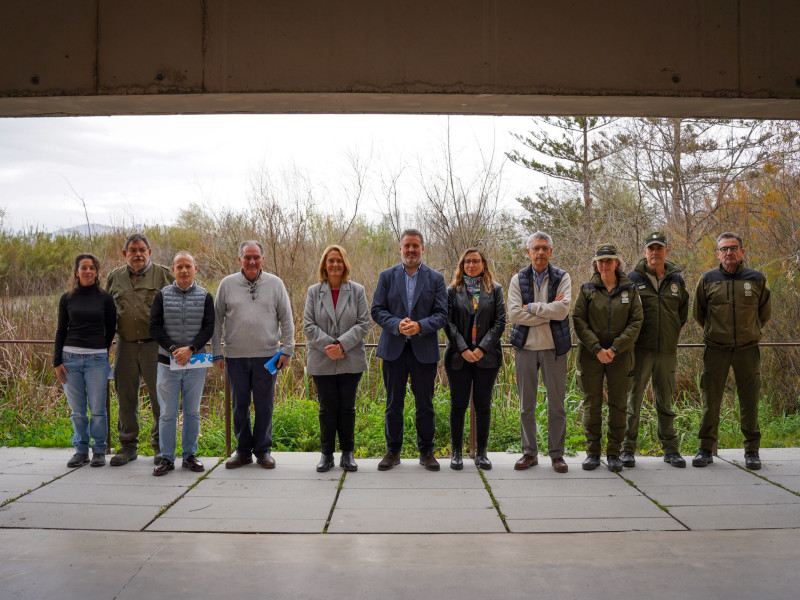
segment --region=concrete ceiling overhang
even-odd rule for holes
[[[38,0],[34,1],[0,0],[0,116],[243,113],[379,113],[528,115],[533,114],[592,114],[799,119],[800,115],[800,4],[795,0],[605,0],[548,0],[294,0],[287,2],[268,0]]]

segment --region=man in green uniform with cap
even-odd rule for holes
[[[729,369],[733,367],[740,408],[740,425],[744,438],[745,462],[747,469],[756,470],[761,468],[759,452],[761,434],[758,423],[758,405],[761,383],[759,342],[763,327],[769,320],[771,313],[770,291],[763,273],[743,266],[744,251],[741,235],[728,232],[718,235],[716,254],[721,266],[703,274],[696,288],[693,315],[702,327],[705,346],[701,381],[703,409],[698,435],[700,448],[692,463],[696,467],[704,467],[713,462],[712,450],[717,440],[721,401]]]
[[[627,426],[620,458],[624,467],[635,467],[634,453],[636,449],[642,400],[648,383],[652,378],[652,387],[658,419],[658,436],[664,455],[664,461],[675,467],[683,468],[687,464],[679,452],[679,444],[673,423],[675,415],[672,409],[678,342],[680,332],[688,317],[689,297],[681,271],[675,263],[668,261],[669,248],[664,232],[653,232],[645,239],[644,256],[628,276],[638,289],[644,312],[643,325],[635,344],[635,355],[634,380],[627,399]]]

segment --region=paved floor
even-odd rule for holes
[[[703,592],[703,598],[800,597],[800,449],[763,449],[764,468],[755,474],[744,469],[741,450],[723,450],[710,467],[675,469],[658,458],[637,457],[637,467],[616,475],[603,467],[590,473],[580,470],[581,456],[568,459],[569,474],[555,474],[545,456],[539,466],[520,472],[512,468],[517,455],[491,453],[494,469],[481,472],[468,459],[462,472],[451,471],[444,459],[440,473],[427,472],[412,459],[387,472],[377,472],[377,459],[360,459],[358,472],[345,474],[338,467],[325,474],[315,473],[316,454],[276,453],[277,469],[267,471],[255,465],[228,471],[216,458],[203,458],[208,471],[196,474],[179,468],[163,477],[152,477],[152,459],[143,457],[123,467],[67,469],[68,450],[60,449],[0,448],[0,542],[0,598],[140,598],[169,589],[171,597],[203,597],[236,589],[275,592],[274,597],[398,597],[443,594],[447,597],[529,597],[533,589],[554,597],[679,597],[680,592]],[[246,564],[249,577],[238,576],[237,563]]]

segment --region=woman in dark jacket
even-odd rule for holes
[[[608,395],[607,466],[610,471],[621,471],[623,466],[619,457],[626,426],[627,395],[631,385],[634,372],[633,348],[643,322],[643,311],[637,288],[623,272],[616,248],[613,244],[602,244],[596,250],[592,264],[594,274],[589,282],[583,284],[573,310],[573,326],[579,342],[576,362],[578,377],[583,394],[583,423],[587,444],[587,456],[582,465],[583,470],[593,470],[600,465],[602,422],[603,385],[605,378]]]
[[[67,467],[77,467],[89,462],[89,439],[91,436],[93,456],[90,465],[96,468],[105,464],[106,437],[108,432],[106,406],[107,382],[110,369],[108,352],[115,334],[116,322],[116,310],[112,296],[100,287],[100,262],[94,255],[85,253],[77,255],[74,265],[71,291],[63,294],[59,302],[58,322],[54,350],[54,366],[56,375],[63,387],[71,412],[75,453],[67,463]]]
[[[462,453],[465,412],[469,405],[471,389],[476,418],[477,444],[475,464],[482,469],[491,469],[491,463],[486,455],[491,417],[491,402],[494,385],[502,360],[501,339],[506,323],[506,310],[501,285],[496,283],[485,254],[476,248],[469,248],[462,255],[448,291],[448,320],[445,330],[448,342],[444,358],[444,364],[451,390],[450,424],[452,447],[451,468],[457,470],[463,469]]]

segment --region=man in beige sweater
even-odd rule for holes
[[[571,280],[568,273],[551,265],[550,260],[553,250],[552,237],[539,230],[528,238],[525,250],[532,262],[512,278],[508,293],[508,318],[513,325],[510,340],[515,349],[516,378],[521,411],[521,443],[523,455],[515,464],[515,469],[523,470],[538,464],[538,448],[536,432],[536,410],[538,386],[538,374],[540,369],[547,394],[548,414],[548,448],[554,471],[565,474],[569,469],[563,458],[566,428],[566,418],[564,404],[566,389],[567,357],[571,344],[569,325],[569,313],[571,297]]]

